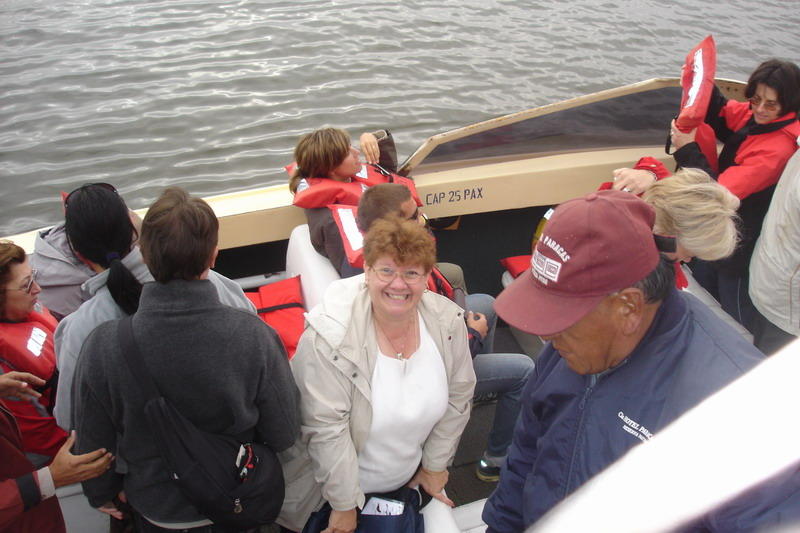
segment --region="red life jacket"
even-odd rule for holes
[[[257,292],[245,292],[246,296],[251,300],[256,307],[260,318],[277,332],[286,349],[289,360],[293,357],[304,328],[304,307],[300,280],[300,276],[291,278],[260,287]]]
[[[348,262],[352,267],[364,269],[363,244],[363,236],[356,224],[357,206],[341,205],[328,205],[340,233]],[[434,267],[427,281],[427,289],[447,297],[452,300],[454,299],[454,291],[452,286],[438,269]]]
[[[53,341],[53,336],[58,321],[43,307],[41,312],[34,311],[30,313],[24,322],[0,322],[0,366],[3,372],[17,371],[30,373],[46,381],[41,397],[35,400],[18,400],[8,399],[2,400],[8,409],[14,414],[22,434],[25,451],[53,457],[67,438],[67,433],[58,427],[52,413],[58,376]]]
[[[297,190],[294,195],[293,205],[304,208],[320,208],[332,204],[357,205],[364,190],[369,187],[384,183],[398,183],[408,187],[418,206],[422,205],[415,187],[413,180],[384,170],[376,165],[362,165],[361,171],[351,177],[351,182],[342,182],[327,178],[304,178],[300,180]],[[291,174],[294,170],[295,164],[293,163],[284,168]]]
[[[428,277],[427,288],[431,291],[446,297],[451,300],[454,300],[454,290],[452,286],[449,282],[435,266]]]
[[[363,269],[364,262],[363,253],[363,235],[358,228],[356,224],[357,210],[357,206],[351,205],[333,204],[328,206],[330,211],[339,231],[344,248],[346,257],[349,264],[354,267]]]
[[[676,119],[676,127],[683,132],[688,132],[697,127],[695,139],[701,151],[714,171],[718,171],[718,160],[715,134],[712,128],[704,122],[711,97],[713,93],[716,67],[716,49],[713,37],[709,35],[689,52],[682,67],[681,84],[683,90],[679,115]]]
[[[716,49],[713,37],[709,35],[689,52],[682,67],[681,82],[682,90],[681,109],[676,121],[676,125],[682,132],[688,132],[697,127],[704,122],[711,96],[713,92],[716,67]]]

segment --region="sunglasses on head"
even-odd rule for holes
[[[101,182],[96,183],[88,183],[81,186],[75,189],[68,194],[64,199],[64,209],[66,210],[73,195],[81,191],[90,187],[99,187],[110,191],[118,195],[118,192],[114,186],[110,184]]]

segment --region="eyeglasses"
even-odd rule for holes
[[[75,189],[68,194],[65,198],[63,203],[65,211],[68,207],[69,202],[75,193],[76,193],[90,187],[99,187],[110,191],[118,195],[118,192],[114,186],[110,184],[101,182],[96,183],[88,183],[81,186]]]
[[[412,285],[417,284],[425,278],[424,274],[414,270],[406,270],[401,272],[393,268],[387,267],[374,268],[370,267],[376,275],[379,280],[385,283],[391,283],[399,275],[407,284]]]
[[[21,291],[26,293],[31,294],[32,289],[38,275],[38,271],[36,269],[32,269],[29,281],[28,281],[24,287],[20,288],[5,288],[4,291]]]
[[[762,100],[760,96],[755,95],[748,99],[749,102],[753,108],[757,108],[763,103],[764,108],[769,111],[774,111],[780,108],[780,103],[776,101],[772,100]]]

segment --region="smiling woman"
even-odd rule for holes
[[[475,381],[462,309],[443,296],[425,290],[427,277],[435,261],[435,243],[426,230],[415,221],[396,218],[374,221],[365,238],[365,274],[335,281],[328,289],[322,302],[307,315],[308,326],[301,339],[291,366],[301,392],[302,436],[298,441],[294,460],[285,466],[286,501],[280,523],[298,532],[312,515],[312,523],[334,531],[352,532],[365,515],[358,513],[372,497],[403,501],[415,521],[420,503],[417,493],[406,487],[420,486],[428,495],[452,505],[443,490],[448,478],[447,468],[468,419]]]
[[[1,241],[0,246],[0,320],[0,373],[17,371],[30,373],[46,382],[39,390],[41,397],[30,400],[6,401],[6,405],[16,418],[22,434],[24,450],[37,462],[44,464],[54,457],[66,438],[66,433],[58,428],[52,414],[55,398],[55,386],[58,375],[56,368],[53,335],[57,323],[54,317],[36,301],[41,289],[36,282],[36,272],[31,269],[23,249],[9,241]]]
[[[409,357],[420,341],[415,335],[418,304],[425,288],[428,276],[435,262],[435,246],[431,237],[415,222],[390,221],[379,219],[373,223],[365,241],[364,246],[366,281],[372,304],[373,318],[378,329],[380,348],[391,349],[390,353],[399,353],[395,348],[395,342],[401,342],[404,349],[403,357]]]

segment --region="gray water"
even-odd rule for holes
[[[360,132],[385,127],[393,130],[401,158],[408,155],[428,136],[473,122],[579,95],[658,76],[678,76],[683,57],[700,39],[712,32],[718,44],[718,75],[743,80],[760,60],[775,56],[799,62],[797,1],[743,0],[729,6],[698,0],[663,1],[451,0],[368,1],[364,0],[307,1],[97,0],[74,1],[0,0],[0,235],[8,235],[57,222],[61,217],[58,195],[88,181],[107,181],[116,185],[132,208],[147,206],[166,185],[178,185],[203,196],[279,183],[298,136],[323,125],[347,128],[355,139]]]

